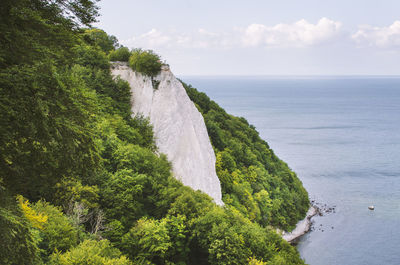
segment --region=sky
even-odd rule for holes
[[[196,0],[103,0],[99,3],[101,15],[94,26],[103,29],[109,34],[116,36],[121,44],[130,48],[152,49],[170,64],[172,71],[179,76],[190,75],[400,75],[400,0],[394,0]]]

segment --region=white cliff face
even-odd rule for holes
[[[182,84],[177,80],[168,67],[164,66],[162,72],[152,79],[160,82],[158,88],[154,89],[152,83],[151,78],[131,70],[126,63],[122,63],[118,62],[113,64],[112,71],[113,75],[129,82],[132,94],[131,103],[133,116],[138,115],[142,115],[149,118],[154,130],[155,140],[157,146],[160,152],[166,154],[173,167],[173,172],[176,178],[180,180],[183,184],[191,187],[195,190],[200,190],[211,196],[218,205],[223,205],[221,191],[220,183],[215,171],[215,156],[202,115],[197,109],[194,104],[189,98]]]

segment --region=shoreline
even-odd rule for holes
[[[312,205],[309,210],[308,210],[305,218],[297,223],[295,229],[291,232],[285,232],[282,234],[282,238],[288,242],[290,243],[297,239],[303,235],[310,231],[312,223],[311,218],[318,214],[319,210],[316,206]]]

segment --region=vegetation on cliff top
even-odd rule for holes
[[[157,154],[151,127],[146,119],[130,117],[130,89],[128,83],[111,77],[109,59],[119,46],[115,38],[98,29],[82,30],[81,25],[89,26],[95,19],[97,11],[94,1],[74,0],[67,1],[17,0],[4,0],[0,8],[0,42],[4,48],[0,52],[0,233],[0,264],[281,264],[303,264],[296,249],[280,238],[267,224],[290,227],[295,217],[284,212],[291,210],[292,199],[288,204],[274,202],[297,196],[302,200],[298,181],[279,159],[270,164],[276,158],[266,151],[267,147],[241,119],[226,115],[227,123],[243,122],[243,127],[232,128],[212,116],[212,110],[206,110],[193,91],[188,93],[202,110],[218,157],[217,169],[223,185],[226,208],[216,206],[207,195],[184,186],[171,175],[171,167],[165,156]],[[216,135],[224,136],[220,144],[213,134],[211,120],[216,122]],[[256,201],[257,211],[245,198]],[[248,161],[242,158],[252,153]],[[299,217],[301,209],[294,214]],[[213,109],[224,114],[222,109]]]
[[[117,61],[128,62],[130,67],[135,71],[151,77],[156,76],[161,70],[162,65],[160,56],[151,50],[145,50],[138,48],[134,49],[131,51],[126,47],[120,47],[120,48],[110,51],[108,57],[110,61]]]
[[[156,54],[153,51],[149,50],[136,49],[132,50],[131,55],[129,59],[129,64],[131,68],[135,71],[139,72],[152,77],[156,76],[161,70],[162,65],[160,56]]]

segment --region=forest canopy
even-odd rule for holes
[[[275,231],[276,227],[288,229],[293,228],[295,221],[303,217],[308,206],[307,194],[294,173],[277,158],[253,128],[244,119],[229,115],[208,97],[189,86],[185,86],[190,96],[204,116],[209,134],[217,156],[217,172],[222,184],[225,207],[216,206],[208,195],[185,186],[173,177],[167,156],[157,153],[152,128],[148,120],[139,117],[131,118],[130,107],[130,87],[125,81],[111,77],[109,60],[116,58],[127,61],[127,48],[121,48],[116,38],[99,29],[90,28],[99,13],[96,1],[82,0],[12,0],[3,0],[0,9],[0,176],[0,264],[265,264],[304,264],[296,249],[283,240]],[[145,74],[156,75],[160,68],[159,56],[149,51],[135,50],[132,55],[128,50],[131,63],[139,72],[142,58],[151,58],[145,61]]]

